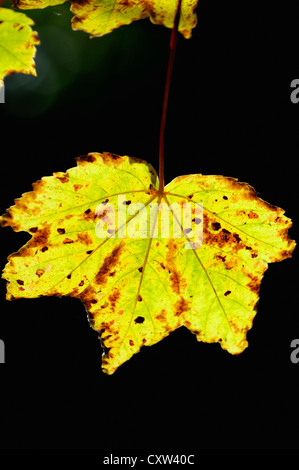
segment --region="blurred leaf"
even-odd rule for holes
[[[5,76],[15,73],[22,73],[36,75],[34,58],[36,53],[36,48],[35,46],[39,44],[37,33],[32,30],[31,26],[35,23],[24,14],[5,8],[0,8],[0,86]]]
[[[131,24],[131,22],[149,17],[154,24],[162,25],[172,29],[174,22],[178,5],[178,0],[70,0],[72,4],[71,10],[75,15],[72,21],[73,30],[82,30],[94,36],[102,36],[123,25]],[[185,38],[190,38],[192,29],[197,25],[197,18],[195,12],[198,0],[182,0],[180,20],[178,30],[183,34]],[[21,9],[28,9],[43,8],[64,3],[66,0],[14,0],[14,6]]]

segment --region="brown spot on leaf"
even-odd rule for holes
[[[137,301],[138,299],[138,302],[140,302],[142,301],[142,297],[139,293],[138,297]]]
[[[73,187],[75,191],[77,191],[83,187],[83,185],[79,184],[74,184]]]
[[[134,341],[130,339],[129,342],[131,346],[134,346]]]
[[[91,3],[91,0],[71,0],[71,3],[74,4],[82,6],[82,7],[87,5]]]
[[[154,188],[153,184],[150,184],[149,187],[149,189],[145,191],[145,193],[152,196],[152,195],[157,194],[158,191]],[[152,179],[156,177],[155,176],[154,173],[150,170],[151,175]]]
[[[63,176],[57,176],[57,180],[58,178],[61,182],[62,183],[67,183],[69,180],[68,175],[66,174]]]
[[[177,271],[173,271],[170,276],[170,280],[172,289],[175,293],[180,294],[180,276],[178,272]]]
[[[43,252],[47,251],[49,249],[47,248],[49,247],[45,246],[40,250]]]
[[[78,241],[86,245],[88,245],[92,243],[93,241],[90,235],[86,232],[83,232],[78,234],[77,239]]]
[[[112,270],[117,264],[119,260],[122,250],[124,244],[123,240],[119,245],[115,247],[111,253],[111,254],[106,256],[102,265],[98,273],[95,278],[95,282],[98,284],[103,285],[107,283],[107,278],[110,274]]]
[[[225,264],[225,268],[228,270],[232,269],[234,267],[236,263],[231,260],[229,262],[228,260]]]
[[[22,286],[24,285],[24,281],[22,280],[17,280],[17,283]]]
[[[233,236],[237,242],[241,242],[241,238],[240,237],[237,233],[233,233]],[[245,246],[244,244],[243,249]]]
[[[57,228],[57,232],[60,234],[65,234],[65,229],[63,228]]]
[[[11,225],[13,227],[18,227],[12,222],[13,216],[11,214],[10,210],[8,209],[2,217],[0,222],[0,226],[3,227],[9,226]]]
[[[88,287],[78,294],[78,297],[84,302],[87,312],[91,313],[90,312],[90,309],[92,305],[91,299],[92,300],[93,300],[97,294],[93,286],[89,285]]]
[[[246,245],[242,241],[240,237],[237,233],[232,233],[224,228],[218,229],[218,222],[211,222],[211,228],[216,227],[218,233],[214,233],[208,230],[208,224],[210,220],[209,218],[205,213],[204,218],[205,222],[203,228],[203,240],[205,244],[222,248],[226,246],[231,248],[234,253],[241,249],[245,249]]]
[[[171,287],[174,293],[175,293],[180,296],[180,292],[181,282],[182,284],[181,276],[177,270],[174,261],[175,257],[177,253],[177,245],[173,239],[170,239],[167,244],[166,246],[168,250],[166,254],[166,262],[167,268],[170,274],[170,279]]]
[[[281,259],[285,259],[291,257],[293,252],[295,248],[295,244],[294,244],[291,250],[287,251],[289,250],[282,250],[280,254]],[[287,237],[284,237],[289,240],[290,244],[291,244],[292,241]]]
[[[89,220],[94,220],[96,216],[94,211],[90,210],[92,209],[87,209],[82,215],[84,219],[84,220],[91,221]]]
[[[242,327],[232,318],[231,317],[229,323],[232,330],[235,334],[241,333],[246,334],[246,333],[249,329],[250,328],[249,325],[245,325]]]
[[[258,214],[253,212],[254,211],[250,211],[248,214],[248,216],[250,219],[259,218]]]
[[[107,335],[104,337],[103,335],[102,340],[104,340],[105,341],[111,338],[113,336],[110,334],[108,335]]]
[[[44,270],[43,269],[39,269],[36,271],[36,275],[39,277],[40,277],[44,274]]]
[[[69,244],[74,243],[74,240],[73,240],[69,238],[65,238],[63,241],[63,244]]]
[[[221,229],[221,224],[218,222],[213,222],[211,225],[212,229],[215,231],[217,231]]]
[[[176,302],[175,306],[175,310],[176,310],[175,316],[179,316],[183,313],[188,311],[190,307],[190,303],[187,301],[182,297]]]
[[[74,25],[78,24],[76,23],[81,23],[86,19],[87,15],[81,15],[83,16],[78,17],[80,16],[75,16],[73,20]],[[79,4],[80,0],[70,0],[72,4]]]
[[[28,248],[32,248],[37,246],[46,244],[49,238],[50,232],[50,227],[46,226],[46,227],[37,231],[36,233],[32,238],[27,244],[27,246]]]
[[[36,233],[38,231],[38,227],[33,227],[28,230],[32,233]]]
[[[117,334],[119,332],[113,332],[112,328],[111,328],[114,323],[114,319],[111,320],[107,322],[103,322],[102,325],[102,327],[100,331],[102,334],[105,330],[106,331],[109,333],[113,333]]]
[[[84,280],[81,280],[79,284],[79,285],[81,288],[84,284]]]
[[[162,322],[166,322],[166,317],[167,313],[165,309],[162,309],[160,313],[156,316],[156,319]]]
[[[225,292],[224,295],[225,296],[229,296],[227,295],[231,294],[231,291],[229,290]]]
[[[135,6],[135,5],[134,1],[130,0],[119,0],[119,2],[117,2],[121,5],[124,5],[126,7],[131,7]]]
[[[261,279],[256,276],[253,275],[249,273],[248,276],[249,276],[251,280],[246,286],[253,292],[257,294],[258,294],[260,289]]]
[[[104,210],[103,213],[98,215],[98,218],[99,220],[103,218],[107,215],[107,210]]]
[[[102,159],[105,164],[105,165],[110,166],[118,167],[122,162],[122,157],[119,156],[115,154],[107,152],[103,152],[102,156],[101,154]]]
[[[120,293],[119,289],[115,289],[109,296],[108,298],[110,302],[111,306],[112,309],[115,310],[116,303],[119,299],[121,294]]]
[[[87,154],[89,155],[81,156],[76,158],[77,165],[80,166],[85,165],[87,163],[92,163],[96,161],[96,157],[91,154]]]
[[[145,317],[139,316],[137,317],[136,317],[134,321],[135,323],[139,323],[139,324],[143,323],[145,319],[143,318]]]
[[[214,255],[214,259],[221,260],[223,262],[225,262],[226,259],[226,255],[222,255],[217,253],[217,254]]]
[[[245,210],[237,210],[236,213],[237,216],[240,217],[244,216],[246,214]]]
[[[40,44],[40,41],[37,33],[33,32],[32,36],[31,34],[31,39],[34,43],[35,44]]]

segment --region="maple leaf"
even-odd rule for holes
[[[155,344],[179,327],[186,326],[200,341],[221,343],[222,348],[233,354],[240,354],[247,346],[246,333],[250,329],[257,310],[261,280],[270,262],[280,261],[291,256],[296,243],[288,237],[288,229],[293,225],[282,209],[271,205],[259,198],[252,187],[233,178],[220,176],[190,175],[177,177],[160,192],[157,175],[151,165],[142,160],[105,153],[92,153],[77,159],[77,167],[45,177],[33,184],[33,191],[24,194],[0,219],[1,226],[10,226],[16,231],[26,230],[33,236],[18,252],[10,255],[2,276],[7,280],[7,299],[55,295],[77,297],[83,301],[93,328],[98,331],[104,350],[101,369],[110,375],[142,347]],[[165,216],[159,216],[162,205],[168,214],[169,232],[163,232]],[[186,228],[184,224],[184,209],[190,215],[192,224]],[[196,233],[196,227],[202,228],[202,236],[191,242],[191,234]]]
[[[32,30],[31,26],[35,23],[23,13],[15,12],[6,8],[0,8],[0,89],[3,84],[4,77],[13,73],[20,73],[36,75],[34,59],[36,52],[36,48],[35,46],[39,44],[37,33]]]
[[[154,24],[162,25],[168,28],[173,28],[178,5],[178,0],[70,0],[71,4],[71,10],[75,15],[72,19],[72,26],[74,30],[81,30],[86,32],[93,36],[102,36],[123,25],[127,25],[137,20],[143,19],[148,17]],[[197,6],[198,0],[183,0],[181,5],[180,18],[178,29],[186,38],[190,38],[192,30],[197,25],[197,17],[195,11]],[[65,3],[65,0],[14,0],[14,6],[21,9],[28,9],[43,8],[60,4]]]

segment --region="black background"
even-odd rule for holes
[[[1,432],[0,449],[97,449],[103,453],[173,448],[181,452],[192,449],[298,449],[298,403],[299,365],[290,362],[291,340],[299,338],[298,285],[298,254],[296,249],[292,258],[269,266],[262,283],[258,314],[248,335],[249,347],[239,356],[231,356],[217,344],[200,344],[187,329],[181,328],[155,346],[145,348],[109,377],[100,372],[101,349],[97,334],[89,326],[84,308],[78,298],[46,298],[5,301],[5,280],[0,283],[0,336],[6,346],[6,363],[0,366]],[[179,37],[169,104],[165,144],[166,184],[178,175],[194,173],[217,174],[235,177],[252,185],[263,199],[284,209],[293,222],[290,236],[298,240],[297,182],[298,178],[299,106],[290,102],[291,81],[298,77],[298,7],[285,3],[220,2],[202,0],[197,10],[199,22],[190,40]],[[75,166],[74,158],[92,151],[106,151],[145,159],[158,170],[158,137],[170,31],[144,20],[118,30],[108,36],[90,40],[86,34],[70,30],[68,7],[64,5],[39,12],[27,12],[35,20],[42,42],[36,59],[39,78],[12,75],[6,79],[6,103],[0,105],[1,213],[43,176]],[[1,230],[0,264],[4,267],[8,255],[22,246],[30,237],[7,228]]]

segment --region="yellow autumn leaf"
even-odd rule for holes
[[[81,30],[86,32],[93,36],[102,36],[121,26],[130,24],[134,21],[149,17],[153,24],[162,25],[168,28],[173,28],[178,5],[178,0],[76,0],[70,0],[71,4],[71,10],[75,15],[72,19],[72,26],[74,30]],[[191,38],[192,30],[197,25],[197,17],[195,11],[197,6],[198,0],[182,0],[179,25],[178,30],[187,38]],[[60,4],[65,3],[65,0],[14,0],[14,6],[21,9],[28,9],[43,8]]]
[[[66,0],[13,0],[13,4],[14,8],[23,9],[44,9],[44,8],[58,5],[62,4],[66,2]]]
[[[34,58],[36,53],[36,48],[35,46],[39,44],[37,33],[32,30],[31,26],[35,23],[23,13],[16,12],[6,8],[0,8],[0,87],[1,87],[4,77],[13,73],[22,73],[36,75]]]
[[[80,2],[72,1],[71,10],[75,15],[72,19],[72,26],[74,30],[81,30],[86,32],[93,36],[102,36],[121,26],[129,24],[133,21],[148,17],[148,11],[142,6],[140,1],[130,1],[130,2],[119,0],[120,1],[106,0],[89,0],[86,2]]]
[[[105,153],[93,153],[77,159],[77,167],[45,177],[33,185],[33,191],[24,194],[0,219],[1,226],[10,226],[16,231],[27,231],[33,236],[18,252],[10,255],[2,276],[7,280],[7,300],[52,295],[77,297],[83,301],[93,328],[99,333],[104,351],[102,366],[104,373],[111,374],[143,346],[153,345],[181,326],[187,327],[202,342],[220,342],[222,348],[233,354],[241,353],[247,346],[246,332],[251,328],[256,312],[261,280],[269,264],[290,257],[296,243],[287,237],[291,222],[280,208],[271,205],[259,198],[252,187],[233,178],[219,176],[189,175],[175,178],[160,194],[157,175],[151,165],[139,159]]]

